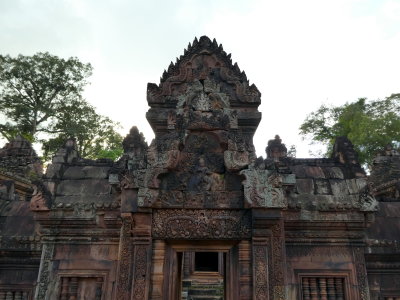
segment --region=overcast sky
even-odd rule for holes
[[[332,1],[314,0],[273,1],[261,0],[167,0],[154,1],[120,0],[107,1],[99,0],[0,0],[0,53],[14,55],[21,54],[28,55],[46,51],[65,58],[76,56],[84,62],[90,62],[95,70],[84,96],[102,113],[123,124],[122,135],[127,134],[131,126],[137,125],[149,143],[154,135],[144,116],[148,108],[146,100],[146,87],[148,82],[159,83],[159,78],[169,63],[182,54],[185,47],[197,36],[206,35],[217,40],[245,72],[251,83],[255,84],[262,94],[262,103],[259,108],[263,116],[254,140],[258,155],[265,156],[264,149],[268,140],[279,134],[287,146],[296,144],[299,157],[309,157],[309,141],[302,141],[298,129],[307,114],[316,109],[323,103],[338,105],[364,97],[371,99],[381,98],[400,92],[400,0],[336,0]]]

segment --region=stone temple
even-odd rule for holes
[[[352,145],[346,137],[337,138],[331,158],[303,159],[288,157],[286,148],[278,135],[266,143],[266,158],[256,156],[252,139],[262,116],[258,109],[262,96],[255,85],[250,85],[246,75],[216,41],[204,36],[190,44],[182,56],[163,73],[159,84],[147,84],[147,100],[150,108],[146,116],[155,133],[155,138],[149,146],[137,128],[133,127],[123,142],[124,154],[117,162],[103,159],[93,161],[82,158],[76,150],[74,140],[68,140],[56,154],[43,175],[40,161],[28,142],[19,137],[7,144],[0,153],[0,300],[74,300],[119,300],[219,300],[279,300],[290,299],[313,300],[400,300],[400,156],[397,150],[388,147],[378,154],[369,177],[361,168]]]

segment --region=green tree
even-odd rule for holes
[[[317,142],[321,142],[327,144],[327,154],[332,148],[335,138],[339,136],[347,136],[354,146],[359,155],[360,163],[370,165],[377,152],[390,143],[400,143],[400,94],[393,94],[383,100],[375,100],[369,101],[365,98],[361,98],[354,102],[335,107],[323,105],[307,117],[300,127],[300,134],[308,137]]]
[[[22,56],[12,57],[8,55],[0,56],[0,111],[2,115],[0,119],[0,135],[8,140],[12,139],[17,135],[21,135],[33,142],[42,142],[46,159],[62,144],[67,137],[75,137],[80,148],[82,156],[91,158],[110,157],[110,152],[120,153],[122,148],[118,143],[122,138],[114,129],[118,124],[103,116],[96,113],[95,109],[82,98],[82,92],[87,83],[87,79],[92,73],[92,66],[81,62],[76,58],[63,59],[48,53],[38,53],[32,56]]]
[[[123,137],[115,131],[121,125],[112,121],[107,117],[97,114],[93,106],[82,100],[77,100],[69,103],[65,103],[62,108],[57,114],[57,122],[53,128],[53,133],[51,138],[41,140],[43,147],[45,160],[50,159],[52,154],[64,144],[65,140],[71,137],[75,137],[77,144],[77,149],[82,157],[93,159],[100,158],[107,158],[116,159],[123,154],[122,143]]]

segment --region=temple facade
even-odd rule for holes
[[[116,162],[107,159],[91,160],[81,158],[72,139],[56,153],[43,175],[37,157],[29,144],[20,138],[6,145],[0,152],[0,300],[34,299],[39,300],[108,299],[129,300],[290,300],[400,300],[400,154],[390,146],[377,156],[369,177],[361,167],[351,143],[346,137],[337,137],[331,158],[304,159],[289,157],[279,135],[266,142],[266,157],[256,157],[252,139],[262,116],[258,109],[262,97],[256,86],[250,84],[245,74],[216,41],[204,36],[190,44],[181,56],[164,71],[159,84],[147,84],[147,100],[150,108],[146,115],[156,137],[149,146],[137,128],[133,127],[123,142],[124,155]]]

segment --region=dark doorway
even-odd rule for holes
[[[219,270],[219,253],[217,252],[195,252],[195,266],[194,270],[197,272],[218,272]]]
[[[195,252],[189,251],[183,253],[182,265],[181,294],[180,300],[195,300],[200,299],[221,300],[225,299],[225,274],[224,270],[225,262],[225,256],[223,252],[212,251],[214,252],[203,251]]]
[[[167,249],[165,259],[165,269],[163,284],[167,299],[174,300],[198,300],[202,299],[213,300],[237,300],[239,295],[238,268],[238,258],[237,247],[233,242],[219,241],[201,241],[189,242],[183,241],[171,243]]]

